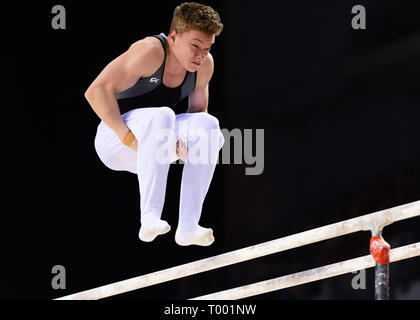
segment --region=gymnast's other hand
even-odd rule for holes
[[[178,140],[176,146],[176,153],[177,155],[182,161],[186,162],[188,151],[188,149],[186,145],[182,140]]]
[[[125,135],[123,139],[122,138],[122,143],[126,146],[137,152],[138,146],[138,141],[130,129]]]

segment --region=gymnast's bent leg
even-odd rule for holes
[[[176,119],[176,130],[177,138],[186,143],[188,148],[188,153],[186,161],[184,165],[181,184],[181,189],[179,215],[179,220],[175,238],[176,243],[182,246],[194,245],[205,246],[211,245],[214,241],[213,230],[199,226],[199,222],[201,215],[202,207],[214,173],[217,162],[219,152],[224,143],[224,138],[220,130],[217,118],[206,113],[179,114]]]
[[[157,161],[156,157],[157,151],[165,141],[160,141],[158,136],[161,130],[174,130],[175,124],[175,113],[169,108],[163,107],[161,108],[153,108],[135,109],[123,115],[122,118],[133,133],[138,141],[138,149],[137,153],[133,150],[123,145],[116,134],[102,122],[98,128],[98,133],[95,140],[95,146],[98,154],[103,163],[112,170],[121,171],[127,171],[138,175],[140,194],[141,225],[139,237],[142,241],[149,242],[153,241],[157,236],[169,232],[170,228],[169,224],[161,219],[165,197],[167,179],[170,163],[164,163]],[[175,154],[175,147],[173,151]]]

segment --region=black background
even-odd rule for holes
[[[149,244],[141,242],[137,236],[140,225],[138,182],[136,175],[108,170],[96,155],[93,143],[99,119],[83,97],[85,90],[106,65],[136,41],[146,36],[168,31],[176,1],[152,1],[145,6],[142,1],[94,2],[51,2],[13,5],[2,7],[3,108],[3,179],[2,246],[0,299],[50,299],[234,250],[420,199],[420,152],[419,148],[420,86],[420,4],[416,1],[204,1],[219,12],[225,27],[212,50],[216,69],[210,87],[210,113],[219,118],[221,129],[265,129],[265,166],[262,176],[245,176],[246,165],[223,164],[218,166],[203,208],[201,225],[214,228],[216,241],[210,248],[178,247],[173,240],[178,216],[181,165],[171,165],[163,217],[172,225],[172,231]],[[369,254],[369,231],[341,237],[125,294],[110,299],[185,299]],[[354,275],[350,274],[259,296],[252,299],[373,299],[373,270],[367,270],[367,290],[353,290],[350,284]],[[391,264],[391,299],[419,298],[419,258]],[[386,227],[384,237],[393,248],[419,241],[420,220],[415,218]],[[56,3],[66,6],[67,30],[53,30],[51,9]],[[367,9],[367,30],[353,30],[351,8],[359,3]],[[66,269],[66,290],[54,290],[51,286],[53,265],[63,265]]]

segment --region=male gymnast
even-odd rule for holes
[[[162,33],[158,35],[147,37],[132,44],[127,51],[108,64],[88,88],[85,96],[91,107],[101,120],[95,139],[95,149],[104,166],[116,171],[125,171],[137,174],[139,183],[140,197],[141,225],[139,233],[140,241],[151,242],[158,236],[170,231],[169,223],[161,219],[165,196],[167,179],[170,164],[180,158],[185,162],[182,174],[179,217],[175,238],[177,244],[183,246],[195,245],[208,246],[214,242],[213,230],[199,225],[203,203],[211,182],[217,162],[218,154],[224,143],[224,139],[219,127],[218,119],[208,113],[209,83],[212,77],[214,66],[213,57],[209,52],[217,37],[222,32],[223,26],[218,13],[210,7],[190,1],[176,7],[168,36]],[[168,148],[169,161],[159,161],[157,155],[165,143],[170,143]],[[186,113],[177,113],[176,104],[188,96],[188,109]],[[200,149],[200,155],[206,161],[192,161],[191,149]],[[162,132],[174,131],[174,139],[161,140]],[[217,132],[216,153],[210,139]]]

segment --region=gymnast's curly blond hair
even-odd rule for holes
[[[217,12],[209,6],[193,2],[186,2],[188,3],[183,3],[176,7],[174,11],[173,18],[170,29],[170,33],[173,30],[180,34],[187,31],[193,30],[197,30],[210,35],[214,35],[219,36],[223,29],[223,25]]]

